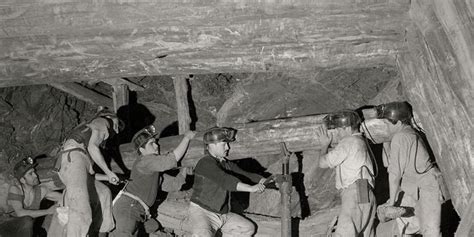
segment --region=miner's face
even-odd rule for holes
[[[28,185],[33,186],[35,186],[39,184],[39,180],[37,175],[35,169],[29,169],[21,179],[21,182]]]
[[[150,138],[142,149],[142,147],[139,148],[141,153],[142,154],[144,155],[159,154],[159,147],[157,143],[155,138]]]
[[[340,135],[344,137],[346,136],[350,136],[352,133],[352,128],[349,126],[345,126],[347,127],[342,127],[336,128],[336,129]]]
[[[208,150],[211,155],[217,158],[222,158],[227,157],[229,149],[230,149],[229,144],[226,142],[216,142],[218,143],[214,143],[208,144]]]

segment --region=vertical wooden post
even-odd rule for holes
[[[281,208],[281,237],[291,237],[292,232],[291,223],[291,200],[292,182],[291,175],[289,169],[289,161],[291,154],[287,149],[285,142],[281,142],[280,147],[283,154],[282,161],[282,173],[284,180],[281,184],[280,189],[282,210]]]
[[[178,121],[179,127],[179,134],[182,134],[189,130],[190,130],[190,126],[191,120],[189,111],[188,98],[188,88],[187,77],[185,76],[177,76],[173,77],[173,83],[174,85],[177,104]]]
[[[114,111],[116,114],[118,110],[121,106],[128,105],[129,101],[129,93],[128,86],[123,84],[118,84],[120,85],[113,85],[113,101]]]
[[[457,229],[455,235],[456,237],[473,236],[472,234],[474,231],[474,196],[471,196],[470,201],[468,204],[466,209],[464,210],[462,215]]]

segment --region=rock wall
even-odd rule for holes
[[[472,137],[474,133],[472,127],[472,118],[474,114],[473,97],[474,78],[473,39],[473,6],[467,0],[423,0],[411,2],[410,16],[413,21],[412,25],[408,28],[406,37],[409,51],[400,55],[398,63],[402,76],[402,82],[403,88],[410,102],[418,113],[427,133],[429,141],[436,155],[436,159],[447,182],[453,203],[458,213],[462,216],[467,207],[473,191],[473,169],[474,159]]]
[[[20,87],[4,88],[0,89],[0,212],[5,208],[5,202],[8,191],[9,185],[12,181],[11,173],[14,165],[16,162],[28,156],[36,157],[49,155],[53,150],[59,146],[67,133],[83,119],[92,114],[92,108],[84,102],[78,100],[73,97],[48,86],[32,86],[28,87]]]
[[[354,109],[368,104],[389,83],[397,80],[399,76],[396,68],[389,65],[379,65],[372,67],[337,69],[318,69],[311,73],[304,73],[298,74],[290,72],[286,73],[256,73],[248,76],[233,88],[233,94],[219,110],[217,116],[217,124],[244,123],[276,118],[302,116],[312,114],[320,114],[345,109]]]
[[[172,78],[167,76],[155,76],[153,77],[138,78],[130,79],[145,87],[145,91],[137,92],[135,97],[131,103],[135,103],[135,107],[130,109],[135,110],[130,114],[135,116],[130,118],[130,124],[134,130],[142,128],[144,116],[137,116],[137,114],[146,113],[149,117],[145,123],[153,123],[157,129],[162,132],[161,136],[178,135],[176,100]],[[230,95],[234,84],[241,78],[247,78],[245,74],[241,75],[237,74],[203,74],[191,76],[188,80],[190,90],[188,97],[191,101],[189,103],[192,122],[191,129],[199,130],[203,130],[216,125],[216,114],[218,110]]]
[[[0,120],[1,132],[0,142],[1,152],[4,156],[1,161],[3,162],[6,160],[13,161],[17,158],[28,156],[35,156],[43,154],[49,154],[56,146],[60,144],[69,130],[90,114],[90,107],[85,103],[78,100],[73,97],[48,86],[33,86],[29,87],[17,87],[0,89],[0,112],[1,116]]]

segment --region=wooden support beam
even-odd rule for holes
[[[462,237],[473,236],[474,232],[474,195],[471,194],[471,197],[466,209],[463,212],[462,217],[461,215],[461,220],[455,234],[456,237]]]
[[[282,173],[284,181],[279,183],[280,187],[280,198],[281,210],[280,214],[281,222],[281,237],[292,237],[292,229],[291,222],[292,224],[291,211],[291,200],[292,184],[292,180],[289,168],[289,165],[291,154],[287,149],[285,142],[281,142],[280,145],[282,152]]]
[[[49,85],[55,88],[65,92],[72,95],[81,100],[98,106],[105,106],[111,108],[113,107],[113,100],[108,97],[98,93],[83,86],[77,83],[50,83]]]
[[[474,97],[472,91],[474,91],[472,54],[474,40],[472,36],[473,22],[469,20],[467,10],[466,1],[448,0],[444,1],[430,0],[411,1],[410,17],[413,22],[407,29],[406,39],[408,48],[407,52],[399,55],[398,60],[398,66],[405,95],[419,116],[425,130],[427,139],[435,155],[437,163],[448,186],[453,205],[460,216],[466,209],[474,189],[473,169],[474,159],[474,151],[472,147],[472,128],[474,113]]]
[[[271,120],[237,125],[232,126],[237,130],[236,137],[236,141],[230,144],[229,159],[240,159],[265,155],[276,154],[281,154],[279,142],[285,142],[289,151],[293,152],[309,150],[320,150],[320,143],[316,133],[318,129],[323,123],[324,114],[293,118]],[[200,158],[204,156],[203,142],[202,140],[203,132],[198,132],[195,137],[190,143],[189,148],[182,161],[183,166],[194,166]],[[162,153],[172,151],[182,138],[182,134],[178,136],[167,137],[159,139],[160,148]],[[129,143],[121,145],[120,150],[125,164],[130,168],[134,160],[135,151],[132,144]],[[335,130],[330,130],[333,135],[333,142],[338,142],[341,136],[335,133]]]
[[[293,1],[203,1],[197,0],[159,1],[145,1],[131,0],[124,4],[120,1],[107,1],[107,5],[100,1],[27,1],[23,3],[12,1],[2,4],[3,18],[0,34],[0,87],[18,84],[58,81],[66,82],[79,81],[95,81],[108,78],[136,77],[150,75],[180,75],[229,72],[282,71],[308,71],[318,67],[363,67],[378,64],[395,65],[395,58],[405,47],[404,36],[407,17],[408,4],[398,4],[391,0],[367,3],[357,3],[348,0],[318,1],[311,0]]]
[[[128,87],[128,89],[132,91],[144,91],[145,88],[142,86],[128,80],[129,79],[123,78],[109,78],[111,79],[106,79],[100,80],[112,86],[123,85],[129,86]]]
[[[173,82],[174,86],[177,105],[178,120],[179,128],[179,134],[184,134],[185,132],[190,130],[191,117],[190,116],[188,101],[188,85],[187,76],[173,76]]]
[[[123,106],[128,105],[129,101],[129,93],[128,86],[123,84],[119,84],[117,85],[113,85],[113,107],[115,112],[117,112],[119,108]]]

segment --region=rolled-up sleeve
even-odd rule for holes
[[[143,156],[141,160],[137,164],[137,169],[141,172],[145,173],[156,172],[161,172],[177,167],[177,162],[175,158],[175,156],[173,152],[171,152],[164,155],[149,155]]]
[[[402,175],[408,161],[408,156],[410,144],[409,143],[409,138],[404,134],[395,134],[392,139],[390,146],[390,151],[389,164],[387,168],[387,172],[399,177]]]

